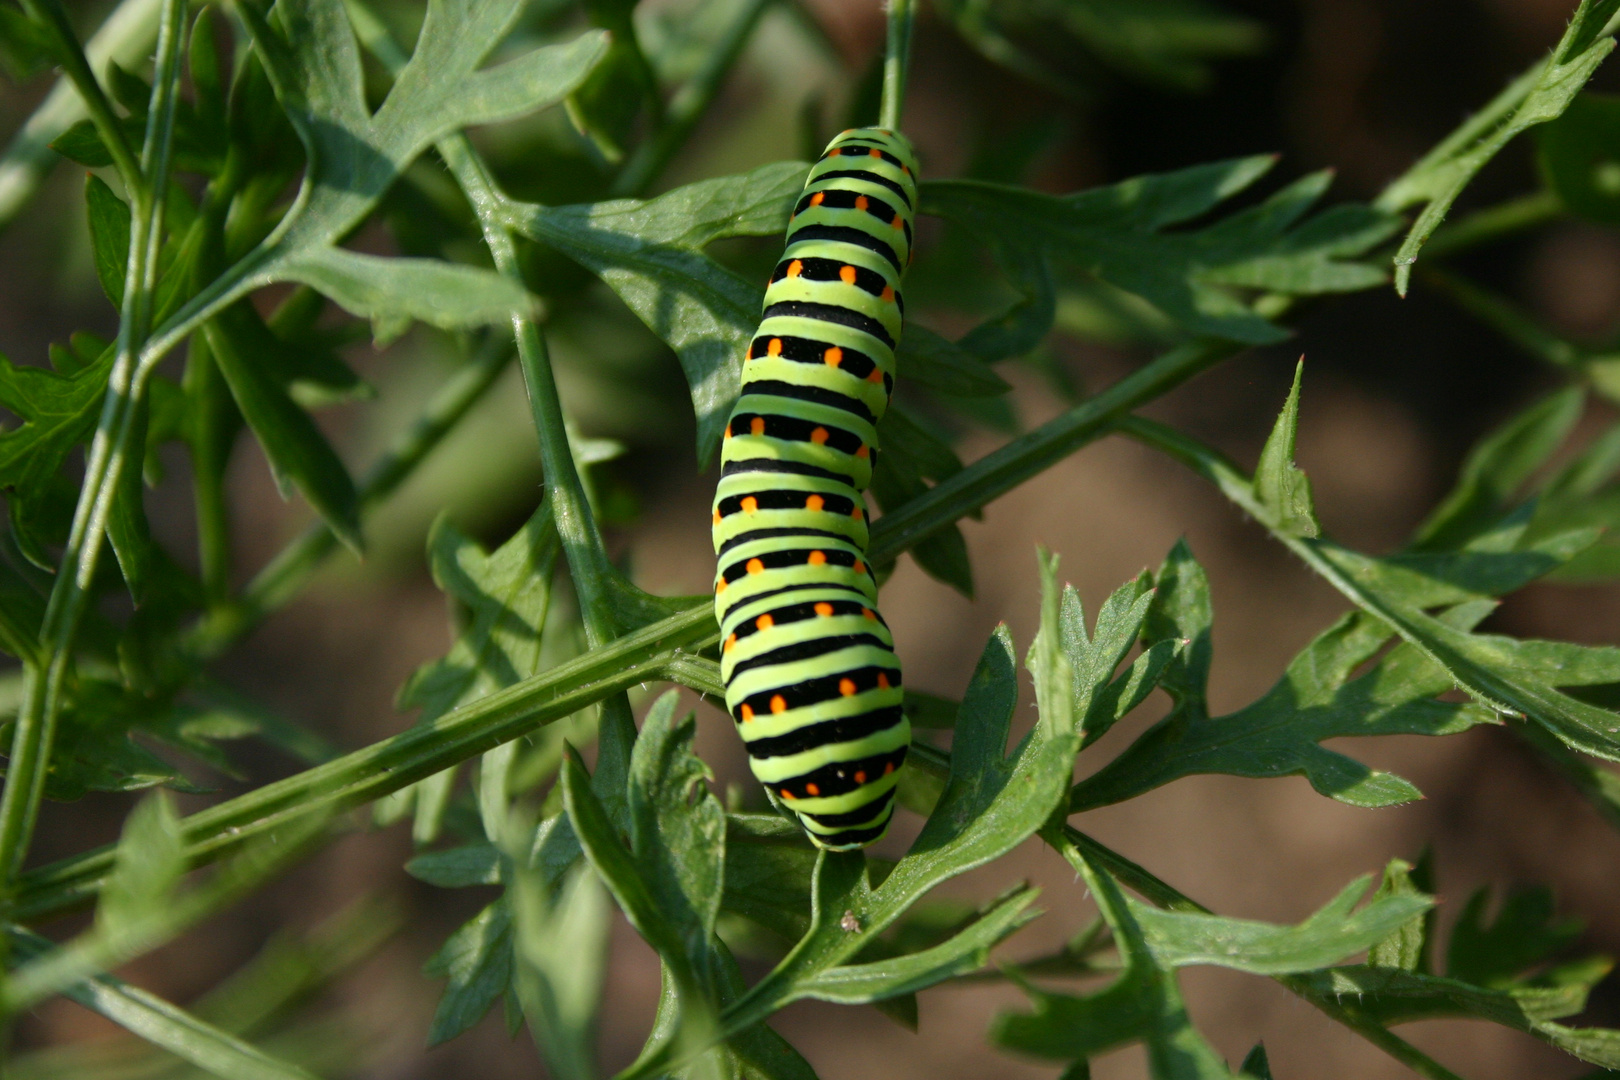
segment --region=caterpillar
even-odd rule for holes
[[[884,835],[892,818],[897,774],[909,747],[910,729],[902,708],[901,674],[887,625],[877,611],[877,581],[867,560],[868,520],[863,496],[877,459],[877,426],[891,397],[903,312],[900,284],[911,259],[916,191],[916,159],[905,137],[884,128],[859,128],[838,135],[814,165],[790,219],[783,254],[767,285],[762,322],[745,355],[741,395],[728,421],[713,512],[716,616],[721,628],[726,705],[749,752],[753,774],[799,820],[816,846],[837,851],[865,847]]]

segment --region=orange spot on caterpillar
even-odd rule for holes
[[[714,525],[720,525],[722,521],[722,517],[717,508],[713,513],[713,521]]]
[[[858,771],[854,774],[854,778],[857,784],[864,784],[866,781],[866,774],[863,769],[862,771]]]
[[[716,594],[723,593],[727,587],[728,584],[724,578],[720,578],[717,582],[715,588]]]
[[[868,151],[870,157],[877,158],[881,158],[883,152],[879,149],[874,147]]]
[[[774,695],[770,700],[770,708],[773,714],[780,714],[787,711],[787,704],[783,695]]]
[[[830,435],[826,428],[818,426],[811,432],[811,442],[816,445],[824,445],[828,440]]]
[[[795,799],[795,796],[787,789],[785,788],[780,790],[780,797],[786,801],[791,801]]]
[[[856,268],[850,265],[844,265],[839,272],[839,277],[845,284],[854,285],[856,280],[857,275]]]
[[[891,228],[899,231],[903,230],[903,220],[900,214],[896,214],[891,221]]]
[[[768,614],[760,615],[756,620],[756,629],[762,631],[770,629],[774,626],[774,620],[772,616]]]
[[[882,289],[881,298],[884,302],[894,302],[895,298],[895,292],[892,286],[886,286]]]
[[[867,197],[863,195],[858,195],[855,204],[855,209],[863,211],[867,210],[869,206],[869,201]]]
[[[819,786],[813,783],[806,784],[806,791],[811,797],[818,796],[820,793]]]
[[[774,357],[781,355],[783,345],[780,338],[772,338],[768,344],[767,352],[769,356]]]
[[[837,148],[834,148],[828,152],[828,157],[837,157],[842,155],[843,151],[841,147]]]
[[[786,273],[786,277],[793,278],[799,277],[803,270],[803,265],[802,261],[796,259],[789,264]]]
[[[858,449],[855,456],[862,459],[869,458],[870,454],[869,448],[863,444]]]
[[[864,516],[864,508],[861,504],[857,503],[853,509],[851,514],[851,518],[859,520]]]
[[[867,382],[875,384],[881,384],[883,380],[883,374],[880,368],[874,366],[873,370],[866,378]]]
[[[844,678],[839,681],[839,691],[842,696],[853,696],[857,691],[856,685],[852,679]]]
[[[810,202],[810,206],[821,206],[825,197],[825,192],[817,192],[812,195]]]
[[[892,774],[895,768],[893,762],[890,762],[885,765],[884,775],[886,776]]]
[[[856,560],[853,565],[854,571],[859,574],[863,574],[867,572],[867,568],[863,561],[859,560]]]
[[[806,499],[805,509],[810,511],[817,512],[822,511],[826,502],[823,497],[819,495],[812,494]]]
[[[727,652],[731,651],[735,646],[737,641],[737,635],[734,633],[727,637],[724,649]]]
[[[862,613],[865,618],[871,621],[876,621],[877,617],[875,612],[872,609],[863,607],[862,609]]]
[[[743,722],[747,722],[753,719],[755,714],[751,706],[745,704],[740,707],[740,714]]]
[[[823,565],[828,561],[825,553],[819,550],[811,551],[807,559],[808,565],[817,566]]]
[[[878,676],[878,686],[882,689],[890,689],[890,683],[886,674],[880,672]]]
[[[827,349],[824,353],[824,361],[828,366],[837,367],[841,364],[843,357],[842,348],[834,346]]]
[[[832,604],[824,601],[815,604],[814,609],[817,615],[821,617],[829,617],[833,615],[834,611]]]
[[[758,557],[748,560],[746,567],[746,572],[751,575],[762,573],[764,569],[762,561]]]
[[[759,417],[754,417],[750,423],[750,431],[753,436],[762,436],[765,431],[765,422],[763,418]]]
[[[745,513],[752,514],[758,511],[758,502],[756,497],[752,496],[748,496],[743,499],[740,504],[741,508]]]
[[[907,166],[902,163],[901,167],[904,174],[910,176],[911,172]]]

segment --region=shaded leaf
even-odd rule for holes
[[[1294,462],[1300,387],[1304,364],[1302,359],[1296,366],[1295,376],[1288,398],[1263,449],[1253,480],[1256,498],[1268,509],[1277,529],[1291,536],[1314,537],[1320,533],[1309,480]]]
[[[139,804],[126,820],[116,854],[115,868],[102,890],[96,913],[97,931],[110,938],[119,937],[167,908],[186,868],[181,828],[171,800],[165,793],[159,792],[148,797]]]
[[[1578,216],[1606,225],[1620,225],[1620,159],[1613,150],[1620,138],[1620,97],[1583,91],[1573,98],[1560,116],[1538,127],[1535,134],[1542,177],[1564,207]]]
[[[455,1037],[476,1024],[508,989],[513,977],[513,931],[510,901],[505,896],[489,905],[452,934],[424,966],[425,975],[447,977],[448,984],[437,1006],[427,1037],[428,1045],[437,1045]]]
[[[537,1046],[552,1073],[561,1080],[590,1080],[595,1076],[594,1051],[596,1020],[604,982],[611,910],[607,895],[595,873],[581,863],[565,880],[555,896],[549,894],[539,873],[528,871],[519,873],[511,901],[516,913],[518,961],[516,987]]]

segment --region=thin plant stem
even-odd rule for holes
[[[59,79],[44,100],[12,138],[0,158],[0,230],[10,223],[30,201],[51,169],[63,159],[49,144],[75,123],[87,116],[89,110],[73,79]],[[151,54],[158,27],[162,0],[122,0],[84,47],[83,52],[91,72],[104,69],[110,60],[132,68]]]
[[[1424,246],[1427,258],[1434,259],[1466,250],[1519,233],[1562,217],[1566,212],[1561,202],[1553,192],[1544,189],[1481,209],[1437,230]]]
[[[135,175],[145,180],[132,191],[131,241],[119,335],[103,411],[89,451],[80,497],[41,628],[41,657],[26,667],[23,696],[15,724],[6,784],[0,795],[0,886],[8,892],[26,854],[44,787],[64,680],[72,660],[72,648],[103,546],[106,525],[123,468],[133,467],[129,461],[145,380],[138,358],[149,330],[163,232],[164,194],[168,185],[180,58],[185,40],[185,0],[166,0],[160,24],[152,96],[142,157]]]
[[[101,137],[126,188],[132,193],[143,187],[144,161],[138,161],[124,128],[96,75],[59,0],[20,0],[25,12],[49,34],[58,63],[77,91],[89,116]],[[162,31],[160,22],[159,51],[161,56]],[[148,133],[150,137],[152,117],[148,117]],[[154,105],[159,90],[154,83]],[[169,19],[167,5],[162,19]]]
[[[915,0],[888,0],[887,34],[880,108],[879,127],[898,132],[901,124],[915,10]]]
[[[608,194],[614,197],[639,196],[650,187],[689,138],[699,121],[714,101],[764,12],[775,0],[749,0],[717,44],[709,53],[702,67],[673,96],[664,115],[664,121],[654,134],[636,147],[612,183]]]

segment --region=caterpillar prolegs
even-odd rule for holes
[[[741,397],[729,418],[713,512],[713,539],[718,559],[715,612],[721,627],[726,704],[749,751],[753,773],[802,823],[816,845],[838,851],[866,846],[883,836],[892,817],[897,773],[906,756],[911,734],[902,709],[901,675],[889,630],[876,609],[877,583],[866,558],[868,525],[863,496],[878,454],[876,427],[891,397],[903,309],[899,286],[911,258],[917,167],[909,142],[893,131],[862,127],[839,134],[814,166],[788,226],[784,252],[766,290],[763,321],[746,354]]]

